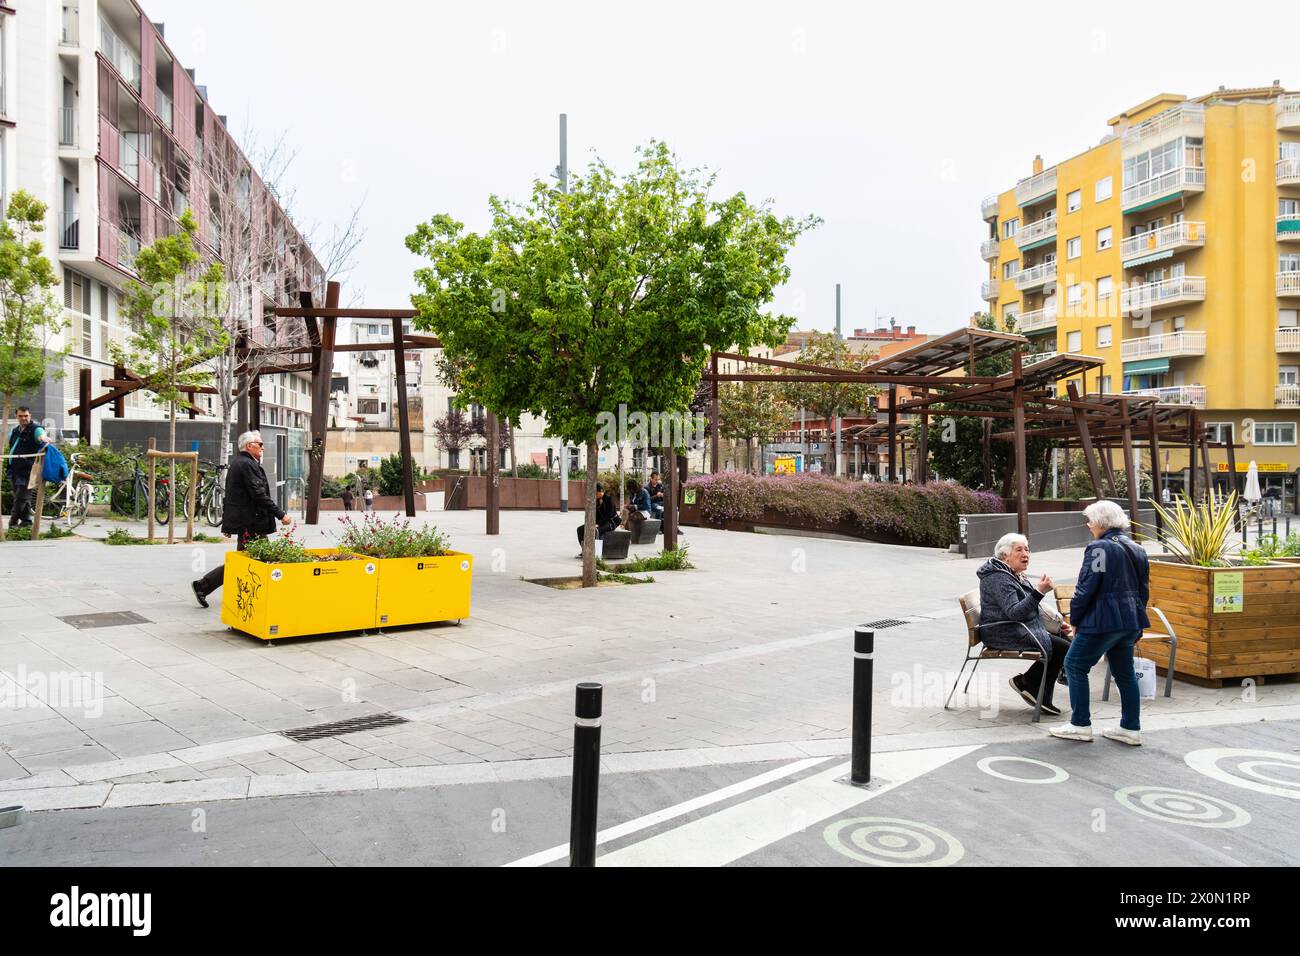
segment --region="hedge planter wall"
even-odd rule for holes
[[[861,482],[815,474],[761,476],[731,472],[693,478],[685,484],[688,499],[694,491],[695,504],[683,507],[683,522],[698,514],[699,522],[726,527],[765,525],[829,532],[910,545],[945,548],[959,540],[958,515],[1002,512],[1002,504],[998,496],[945,482],[903,485],[880,482]]]

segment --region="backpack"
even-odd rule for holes
[[[66,479],[69,473],[69,467],[67,461],[57,447],[52,444],[46,444],[42,470],[42,477],[44,481],[58,483]]]

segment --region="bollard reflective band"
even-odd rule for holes
[[[854,651],[854,658],[857,659],[872,660],[874,657],[874,652],[865,653]]]
[[[601,727],[601,718],[580,718],[575,718],[575,727]]]

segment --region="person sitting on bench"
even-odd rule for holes
[[[597,539],[603,538],[607,532],[617,529],[620,525],[617,504],[613,498],[605,493],[602,485],[598,483],[596,487],[596,521]],[[577,537],[580,544],[584,541],[585,523],[579,525],[576,530]]]
[[[664,510],[664,487],[658,472],[652,472],[646,487],[649,495],[651,505],[650,510],[652,518],[662,519]]]

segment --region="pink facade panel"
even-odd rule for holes
[[[103,161],[116,169],[119,164],[118,132],[109,121],[107,117],[102,114],[98,116],[99,126],[99,154]]]
[[[149,111],[155,110],[156,68],[156,31],[146,17],[141,17],[140,56],[142,80],[140,90],[141,100]]]

